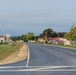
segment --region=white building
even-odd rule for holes
[[[68,40],[65,38],[60,38],[58,39],[64,42]]]
[[[0,43],[3,43],[5,41],[5,37],[4,36],[0,36]]]
[[[64,45],[71,45],[71,42],[68,40],[64,42]]]
[[[42,38],[38,38],[39,43],[40,42],[44,42],[44,39]]]

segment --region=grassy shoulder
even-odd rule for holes
[[[48,44],[51,46],[56,46],[66,48],[72,49],[76,49],[76,46],[64,45],[56,44],[58,45],[52,44]]]
[[[11,45],[5,44],[0,44],[0,60],[2,60],[9,56],[20,49],[22,46],[22,44],[18,43],[12,43]]]
[[[66,48],[72,49],[76,49],[76,46],[65,45],[57,44],[45,44],[51,46],[56,46]],[[36,44],[42,44],[44,43],[38,42],[33,43]]]
[[[9,45],[9,50],[7,45],[0,45],[0,49],[1,47],[0,52],[0,65],[2,65],[14,63],[22,61],[26,59],[27,59],[28,53],[28,49],[27,45],[23,44],[25,45],[21,44],[15,43],[11,45]]]

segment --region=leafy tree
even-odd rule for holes
[[[63,36],[67,33],[65,32],[58,32],[58,36],[63,37],[65,37]]]
[[[51,37],[58,37],[58,33],[56,32],[52,32],[51,35]]]
[[[19,36],[13,36],[15,37],[11,37],[12,41],[16,41],[21,39],[21,37]]]
[[[27,41],[26,38],[27,35],[23,35],[22,33],[21,40],[23,40],[25,43]]]
[[[48,28],[49,29],[45,29],[43,32],[43,33],[40,34],[39,37],[44,37],[46,34],[48,38],[51,37],[57,37],[58,36],[57,32],[53,31],[52,29]]]
[[[26,37],[27,42],[29,40],[34,40],[34,34],[33,33],[29,33]]]
[[[43,33],[42,32],[39,36],[39,37],[43,37]]]
[[[40,36],[35,36],[34,39],[35,37],[35,41],[37,41],[39,37]]]
[[[64,36],[69,40],[73,39],[71,37],[71,33],[69,32],[67,32]]]
[[[66,33],[65,36],[67,39],[74,41],[76,41],[76,26],[72,26],[70,32]]]
[[[52,29],[48,28],[49,29],[45,29],[43,32],[43,36],[45,36],[47,33],[47,37],[52,37],[52,35],[54,31]]]

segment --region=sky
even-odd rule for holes
[[[76,24],[76,0],[0,0],[0,35],[4,35],[3,34],[5,35],[6,33],[10,33],[11,36],[15,36],[19,35],[26,34],[29,32],[33,32],[35,35],[39,35],[44,29],[51,28],[55,31],[58,32],[69,32],[71,27],[74,24],[72,23]]]

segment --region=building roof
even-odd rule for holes
[[[1,39],[3,36],[0,36]]]
[[[0,39],[4,39],[4,36],[0,36]]]
[[[37,38],[39,39],[43,39],[42,36],[41,38]]]
[[[61,42],[65,42],[67,39],[63,37],[62,38],[60,37],[61,38],[56,37],[54,38],[49,38],[49,41],[55,41],[60,43]]]

